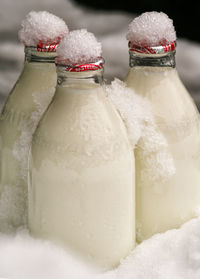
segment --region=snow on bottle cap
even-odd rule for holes
[[[73,72],[92,71],[97,70],[103,68],[104,60],[101,56],[102,54],[102,46],[100,42],[98,42],[94,34],[89,32],[85,29],[81,29],[79,30],[75,30],[70,32],[66,37],[62,39],[59,45],[57,50],[58,56],[55,62],[59,65],[66,65],[65,70],[68,71]]]
[[[126,37],[129,42],[129,47],[130,51],[141,53],[152,54],[160,54],[175,50],[176,46],[176,34],[172,19],[169,18],[165,13],[161,12],[157,12],[153,11],[154,12],[146,12],[135,18],[130,24],[128,28],[128,32]]]
[[[38,52],[55,52],[58,44],[62,38],[68,34],[68,28],[64,20],[46,11],[42,11],[36,12],[37,11],[32,11],[27,14],[25,19],[22,21],[21,25],[22,27],[19,32],[19,39],[25,46],[29,46],[36,47]]]

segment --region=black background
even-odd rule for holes
[[[199,4],[200,6],[200,1],[194,1],[166,0],[168,1],[162,0],[135,0],[131,1],[125,0],[119,0],[115,2],[108,0],[75,0],[76,3],[92,8],[96,10],[119,11],[124,11],[136,14],[138,15],[144,12],[151,11],[156,11],[160,12],[160,11],[164,12],[173,20],[177,34],[177,37],[181,37],[195,41],[200,42],[200,11]]]

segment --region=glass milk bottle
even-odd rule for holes
[[[29,208],[28,220],[30,232],[35,236],[51,239],[77,251],[86,258],[106,267],[112,267],[119,264],[120,259],[126,256],[134,246],[135,233],[134,212],[134,179],[133,172],[134,164],[132,151],[127,136],[125,127],[120,117],[105,94],[103,84],[103,60],[101,59],[93,63],[76,66],[69,66],[60,64],[57,66],[58,82],[54,99],[42,119],[33,137],[32,149],[30,161]]]
[[[24,224],[25,221],[26,195],[28,163],[28,151],[31,143],[32,135],[41,116],[49,104],[55,92],[56,80],[56,73],[55,60],[56,54],[55,49],[56,45],[45,45],[39,44],[38,47],[25,47],[25,61],[23,70],[19,78],[9,96],[0,117],[0,223],[1,221],[0,231],[7,231]]]
[[[21,28],[18,35],[20,40],[25,46],[25,60],[24,67],[20,76],[9,96],[0,116],[0,231],[11,231],[26,222],[27,212],[26,208],[27,194],[28,154],[33,133],[42,115],[48,106],[55,92],[56,82],[57,77],[55,63],[56,51],[58,44],[63,37],[68,34],[68,27],[62,19],[52,14],[45,11],[38,12],[32,11],[27,14],[25,18],[21,23]]]
[[[130,64],[130,68],[125,81],[128,86],[134,89],[136,93],[148,99],[151,103],[155,121],[160,130],[167,140],[169,147],[169,151],[173,157],[176,170],[176,173],[168,179],[164,180],[151,181],[146,179],[142,173],[144,169],[145,161],[149,159],[142,156],[142,147],[139,142],[135,151],[136,165],[136,216],[138,233],[137,238],[139,242],[156,233],[163,232],[169,229],[177,228],[182,224],[195,216],[195,212],[200,205],[200,129],[199,114],[195,105],[189,94],[180,79],[175,66],[175,53],[176,41],[166,45],[151,47],[136,46],[129,41]]]

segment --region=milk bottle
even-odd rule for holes
[[[156,179],[145,176],[144,166],[146,162],[152,158],[143,156],[145,150],[140,140],[135,151],[136,163],[136,204],[137,236],[138,241],[141,241],[156,233],[163,232],[169,229],[177,228],[182,224],[195,216],[195,212],[200,205],[200,129],[199,114],[194,103],[179,77],[175,65],[175,59],[176,37],[172,21],[163,13],[151,12],[149,13],[144,13],[130,24],[127,39],[129,40],[130,68],[127,76],[125,80],[127,86],[134,89],[136,93],[148,99],[151,103],[154,116],[157,125],[169,144],[169,151],[173,158],[176,170],[176,173],[168,179]],[[159,170],[159,163],[157,167]]]
[[[110,101],[105,94],[103,83],[103,61],[101,57],[101,46],[92,34],[83,29],[71,32],[61,43],[58,49],[59,58],[57,67],[58,81],[54,98],[34,134],[30,159],[29,208],[28,220],[30,232],[35,236],[47,238],[74,250],[86,259],[107,267],[112,267],[119,264],[120,259],[126,256],[134,246],[135,235],[134,206],[134,164],[132,150],[129,142],[124,124]]]
[[[69,30],[63,20],[47,12],[30,12],[22,23],[22,28],[19,33],[20,40],[25,44],[25,60],[24,67],[20,76],[9,96],[0,117],[0,225],[0,231],[9,231],[25,223],[27,188],[27,163],[28,151],[31,143],[32,135],[41,116],[49,104],[55,92],[56,80],[56,69],[55,65],[56,49],[58,43],[61,37],[65,35]],[[53,24],[48,28],[49,22]],[[57,30],[60,25],[60,31]],[[48,29],[48,34],[45,32]]]

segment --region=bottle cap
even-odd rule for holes
[[[44,43],[38,43],[36,49],[38,52],[56,52],[57,47],[59,43],[59,42],[55,43],[48,44]]]
[[[129,50],[130,52],[134,52],[144,54],[164,54],[168,52],[174,51],[176,47],[177,44],[176,41],[172,42],[168,44],[162,44],[158,46],[140,46],[135,44],[130,41],[129,40],[128,47],[129,45]]]
[[[94,71],[98,70],[103,69],[105,61],[104,60],[102,57],[97,57],[99,58],[95,60],[97,61],[88,62],[90,63],[76,64],[69,64],[63,60],[59,61],[59,58],[56,59],[56,65],[65,68],[65,71],[72,72],[77,72],[90,71]]]

